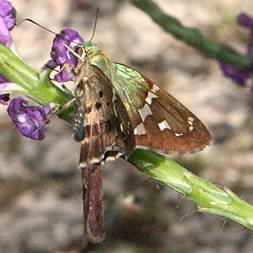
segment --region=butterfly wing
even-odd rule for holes
[[[134,130],[135,140],[137,146],[143,146],[167,152],[173,151],[182,152],[192,152],[203,149],[207,145],[208,145],[211,139],[209,132],[202,122],[191,112],[175,98],[133,69],[125,65],[113,63],[113,84],[116,91],[127,111]]]
[[[110,80],[106,77],[100,69],[93,65],[89,65],[87,80],[85,84],[81,82],[79,85],[83,85],[83,109],[85,117],[84,118],[84,138],[82,142],[81,152],[82,166],[96,164],[106,159],[107,153],[108,151],[110,155],[114,154],[116,157],[118,153],[123,153],[132,149],[134,145],[132,141],[133,137],[129,139],[129,134],[131,137],[133,131],[132,126],[128,123],[129,121],[126,110],[121,101],[114,93],[114,90]]]

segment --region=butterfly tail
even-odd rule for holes
[[[105,238],[104,219],[103,200],[102,177],[101,165],[99,163],[98,165],[82,168],[83,192],[83,202],[84,224],[84,231],[88,241],[92,243],[98,243],[102,242]]]

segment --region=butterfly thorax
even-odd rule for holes
[[[97,47],[95,43],[90,42],[86,42],[78,46],[78,51],[81,58],[82,63],[79,65],[84,65],[85,61],[86,62],[90,65],[92,65],[97,66],[110,80],[111,76],[112,66],[113,64],[108,56],[105,51],[98,47]]]

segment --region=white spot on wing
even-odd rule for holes
[[[188,117],[187,121],[189,125],[193,125],[194,119],[193,117]]]
[[[157,86],[155,85],[154,85],[153,86],[151,90],[152,91],[155,93],[157,91],[161,89]]]
[[[97,158],[95,157],[91,159],[90,164],[93,164],[100,163],[104,156],[103,154],[101,157],[102,158]]]
[[[147,103],[151,105],[152,103],[152,99],[155,98],[159,97],[151,92],[148,92],[148,94],[145,100]]]
[[[146,104],[143,106],[144,107],[138,110],[142,120],[144,122],[146,118],[150,115],[152,115],[152,112],[149,106],[149,105]]]
[[[194,128],[195,127],[191,126],[188,128],[190,132],[194,130]]]
[[[106,158],[106,162],[113,161],[119,158],[124,154],[120,152],[118,153],[113,156],[107,156]]]
[[[90,159],[89,163],[85,162],[81,162],[79,165],[79,169],[83,169],[89,166],[93,166],[92,165],[101,163],[104,157],[104,154],[103,154],[99,157],[101,158],[95,157],[91,159]]]
[[[83,169],[87,167],[87,163],[85,162],[81,162],[79,165],[79,169]]]
[[[175,133],[176,138],[177,137],[185,135],[182,133]]]
[[[194,123],[194,118],[193,117],[189,117],[188,116],[187,121],[189,125],[188,129],[190,132],[194,130],[193,121]]]
[[[117,158],[113,156],[109,156],[107,157],[106,158],[106,162],[113,161],[117,159]]]
[[[146,130],[144,125],[145,124],[141,123],[134,129],[134,135],[145,135],[146,134]]]
[[[167,129],[171,130],[171,128],[167,121],[165,120],[161,122],[158,124],[158,125],[161,131],[165,131],[163,130]]]

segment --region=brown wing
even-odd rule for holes
[[[81,148],[80,162],[82,167],[86,164],[88,165],[97,164],[106,158],[106,153],[113,157],[126,153],[134,147],[134,141],[133,134],[129,134],[133,132],[125,109],[121,102],[114,93],[113,88],[109,79],[95,66],[89,64],[87,72],[87,81],[78,85],[84,85],[83,103],[84,117],[84,137]],[[122,120],[122,115],[125,115],[124,120]]]
[[[115,63],[114,66],[114,71],[115,75],[113,84],[130,117],[131,123],[134,130],[135,140],[137,146],[143,146],[167,152],[173,151],[182,152],[193,152],[201,149],[208,145],[211,139],[210,135],[207,129],[201,121],[183,105],[179,101],[169,94],[163,89],[159,87],[139,73],[126,65]]]
[[[136,144],[142,146],[147,146],[151,148],[161,150],[165,152],[173,151],[182,152],[192,152],[200,150],[210,143],[211,137],[206,127],[199,119],[174,97],[169,94],[163,89],[160,88],[151,82],[146,80],[150,84],[150,89],[145,100],[145,104],[138,111],[138,113],[146,116],[144,121],[145,131],[143,132],[138,132],[138,126],[135,126]]]

